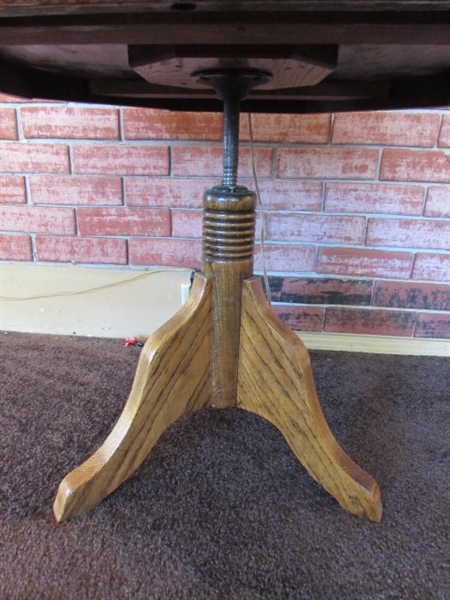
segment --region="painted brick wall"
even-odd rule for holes
[[[253,115],[255,154],[267,230],[266,255],[275,310],[296,330],[356,333],[450,339],[450,109],[428,111],[314,115]],[[175,113],[143,109],[65,105],[61,103],[27,102],[0,95],[0,132],[1,260],[116,265],[201,267],[201,196],[204,189],[217,182],[221,174],[221,116],[213,114]],[[253,188],[247,119],[242,115],[240,171],[242,182]],[[256,255],[256,269],[261,270],[260,254]]]

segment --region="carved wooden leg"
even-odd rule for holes
[[[244,281],[243,287],[238,386],[238,406],[262,416],[278,428],[299,460],[316,481],[336,499],[342,507],[352,513],[363,515],[376,522],[381,520],[382,508],[379,489],[375,481],[346,455],[333,436],[324,417],[318,400],[307,350],[295,333],[282,323],[266,302],[259,277]]]
[[[131,393],[123,412],[111,433],[102,446],[85,462],[66,476],[61,483],[54,505],[55,518],[59,522],[72,516],[80,514],[95,507],[133,473],[143,461],[166,428],[185,413],[200,409],[208,405],[211,393],[211,367],[212,285],[210,280],[197,274],[189,299],[179,312],[148,339],[142,351]]]

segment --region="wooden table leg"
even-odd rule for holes
[[[380,522],[382,510],[379,488],[375,481],[346,455],[333,436],[322,412],[317,395],[308,353],[298,336],[282,323],[266,301],[259,278],[253,278],[244,282],[243,291],[237,402],[238,407],[251,411],[265,418],[278,428],[301,463],[317,482],[335,498],[343,508],[354,514],[365,515],[372,521]]]
[[[303,466],[347,511],[380,521],[382,510],[379,490],[375,481],[346,455],[333,436],[323,415],[316,393],[308,352],[296,334],[282,323],[265,300],[260,278],[242,279],[242,268],[233,268],[236,259],[219,261],[217,256],[204,267],[212,272],[210,276],[196,275],[190,298],[184,307],[149,339],[143,349],[130,397],[119,420],[104,444],[84,463],[66,476],[60,485],[54,507],[55,520],[60,521],[94,508],[137,469],[166,428],[185,413],[216,404],[221,408],[236,406],[260,415],[278,428]],[[238,378],[225,386],[226,397],[221,383],[230,369]],[[238,334],[231,320],[238,322]],[[230,396],[232,388],[236,390],[234,398]],[[234,310],[229,310],[230,299]]]
[[[143,461],[166,428],[183,414],[203,408],[209,404],[211,393],[211,338],[212,316],[212,281],[202,276],[196,276],[189,299],[179,312],[148,339],[142,351],[131,393],[120,418],[103,445],[86,461],[66,476],[61,483],[54,504],[54,515],[58,522],[87,511],[95,507],[133,473]]]

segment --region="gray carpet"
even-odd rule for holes
[[[57,526],[50,511],[60,479],[99,447],[120,413],[130,388],[140,349],[124,346],[123,341],[23,334],[1,333],[0,470],[0,600],[192,599],[443,600],[450,599],[450,360],[445,358],[389,356],[330,352],[312,352],[312,362],[322,406],[334,434],[351,457],[374,476],[380,485],[384,506],[383,521],[378,525],[348,514],[312,480],[295,459],[280,433],[264,420],[243,411],[210,409],[185,417],[168,429],[137,473],[93,512]]]

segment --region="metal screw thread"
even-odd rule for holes
[[[246,96],[249,91],[255,87],[270,81],[272,75],[268,72],[255,69],[222,69],[221,68],[195,72],[193,76],[198,83],[209,86],[215,89],[224,104],[223,135],[224,143],[224,164],[223,185],[231,191],[237,187],[238,169],[240,103]]]
[[[229,94],[224,97],[223,136],[224,147],[223,158],[223,185],[230,189],[234,189],[237,185],[238,175],[239,145],[239,132],[240,110],[240,98]]]

